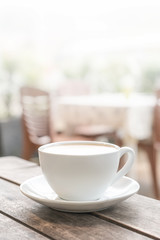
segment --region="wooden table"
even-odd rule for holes
[[[26,197],[20,192],[19,185],[24,181],[34,176],[41,174],[41,169],[37,164],[15,157],[2,157],[0,160],[0,239],[13,239],[32,239],[36,240],[47,239],[65,239],[74,240],[81,239],[85,240],[116,239],[120,240],[135,239],[160,239],[160,201],[145,197],[137,194],[111,208],[99,212],[85,213],[67,213],[54,210],[40,204]]]
[[[105,124],[111,127],[116,130],[121,130],[126,140],[127,146],[129,141],[128,137],[134,138],[136,140],[142,139],[146,139],[150,137],[152,133],[153,116],[153,112],[156,101],[155,100],[155,96],[146,94],[138,93],[133,94],[128,98],[125,97],[124,94],[116,93],[111,94],[107,93],[107,94],[90,95],[76,96],[64,96],[57,98],[57,102],[56,107],[54,110],[54,126],[57,131],[65,131],[66,133],[70,133],[74,132],[74,128],[80,125],[92,125]]]

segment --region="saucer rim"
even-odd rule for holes
[[[61,198],[55,199],[51,199],[43,198],[43,195],[42,198],[38,197],[38,195],[31,194],[27,193],[28,192],[24,190],[24,186],[30,182],[37,178],[45,178],[43,174],[33,177],[30,178],[26,180],[21,184],[20,185],[20,191],[26,196],[31,199],[35,201],[40,202],[44,204],[48,203],[48,204],[52,203],[56,203],[60,205],[65,205],[63,204],[70,206],[68,205],[80,206],[93,205],[96,203],[101,204],[115,200],[119,199],[118,200],[119,203],[122,200],[120,199],[124,200],[128,198],[138,192],[140,188],[140,184],[135,180],[130,177],[124,176],[122,178],[130,181],[135,184],[136,188],[131,191],[129,190],[123,194],[117,195],[110,198],[101,198],[96,200],[84,201],[74,201],[66,200]],[[58,196],[52,188],[53,193],[57,195],[58,198]],[[104,192],[106,193],[109,189],[108,189]],[[112,185],[114,186],[116,183],[116,182]],[[55,206],[54,208],[55,210],[57,208]],[[57,210],[61,210],[59,209],[57,209]],[[46,182],[48,185],[47,181]],[[67,209],[66,211],[68,211]]]

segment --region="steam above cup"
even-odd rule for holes
[[[134,160],[134,152],[131,148],[127,147],[123,147],[121,148],[116,145],[111,144],[102,142],[90,141],[69,141],[65,142],[59,142],[48,144],[42,146],[38,149],[39,155],[40,164],[43,173],[48,183],[51,187],[57,194],[60,198],[71,201],[93,201],[99,199],[107,189],[110,186],[121,178],[129,172],[133,164]],[[120,159],[124,154],[128,155],[126,162],[122,168],[118,171]]]

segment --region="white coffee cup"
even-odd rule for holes
[[[59,142],[48,144],[42,146],[38,149],[39,155],[40,164],[43,173],[48,183],[51,187],[57,194],[60,198],[71,201],[92,201],[101,198],[106,189],[119,179],[128,173],[131,168],[134,161],[134,152],[131,148],[127,147],[123,147],[121,148],[116,145],[106,143],[102,142],[90,141],[67,141],[65,142]],[[126,153],[129,155],[123,167],[118,171],[120,159]]]

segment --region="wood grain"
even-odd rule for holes
[[[20,222],[21,222],[33,230],[43,233],[49,237],[55,239],[68,240],[75,240],[79,239],[86,240],[90,240],[97,239],[95,240],[111,239],[127,240],[134,239],[138,240],[141,239],[150,239],[127,229],[123,228],[104,220],[98,218],[89,214],[78,214],[66,213],[55,211],[49,208],[37,203],[22,195],[20,191],[18,186],[12,183],[0,179],[1,198],[0,199],[0,211],[10,216]]]
[[[1,164],[0,172],[1,174],[1,171],[9,169],[15,169],[25,167],[33,166],[38,165],[34,163],[20,158],[18,157],[11,156],[7,156],[5,157],[0,157],[0,166]]]
[[[16,157],[3,157],[1,158],[0,159],[0,177],[9,181],[19,184],[28,179],[29,178],[42,174],[41,168],[35,163]]]
[[[47,240],[48,238],[43,236],[40,234],[30,229],[8,217],[1,214],[0,215],[0,239],[3,240],[22,240],[32,240],[30,239],[39,240]]]
[[[129,229],[133,229],[138,232],[145,232],[147,236],[151,236],[156,239],[160,239],[160,201],[146,197],[136,194],[127,200],[121,203],[116,206],[104,211],[94,213],[94,215],[102,218],[103,219],[110,220],[111,222],[115,222],[121,226],[124,226]]]

